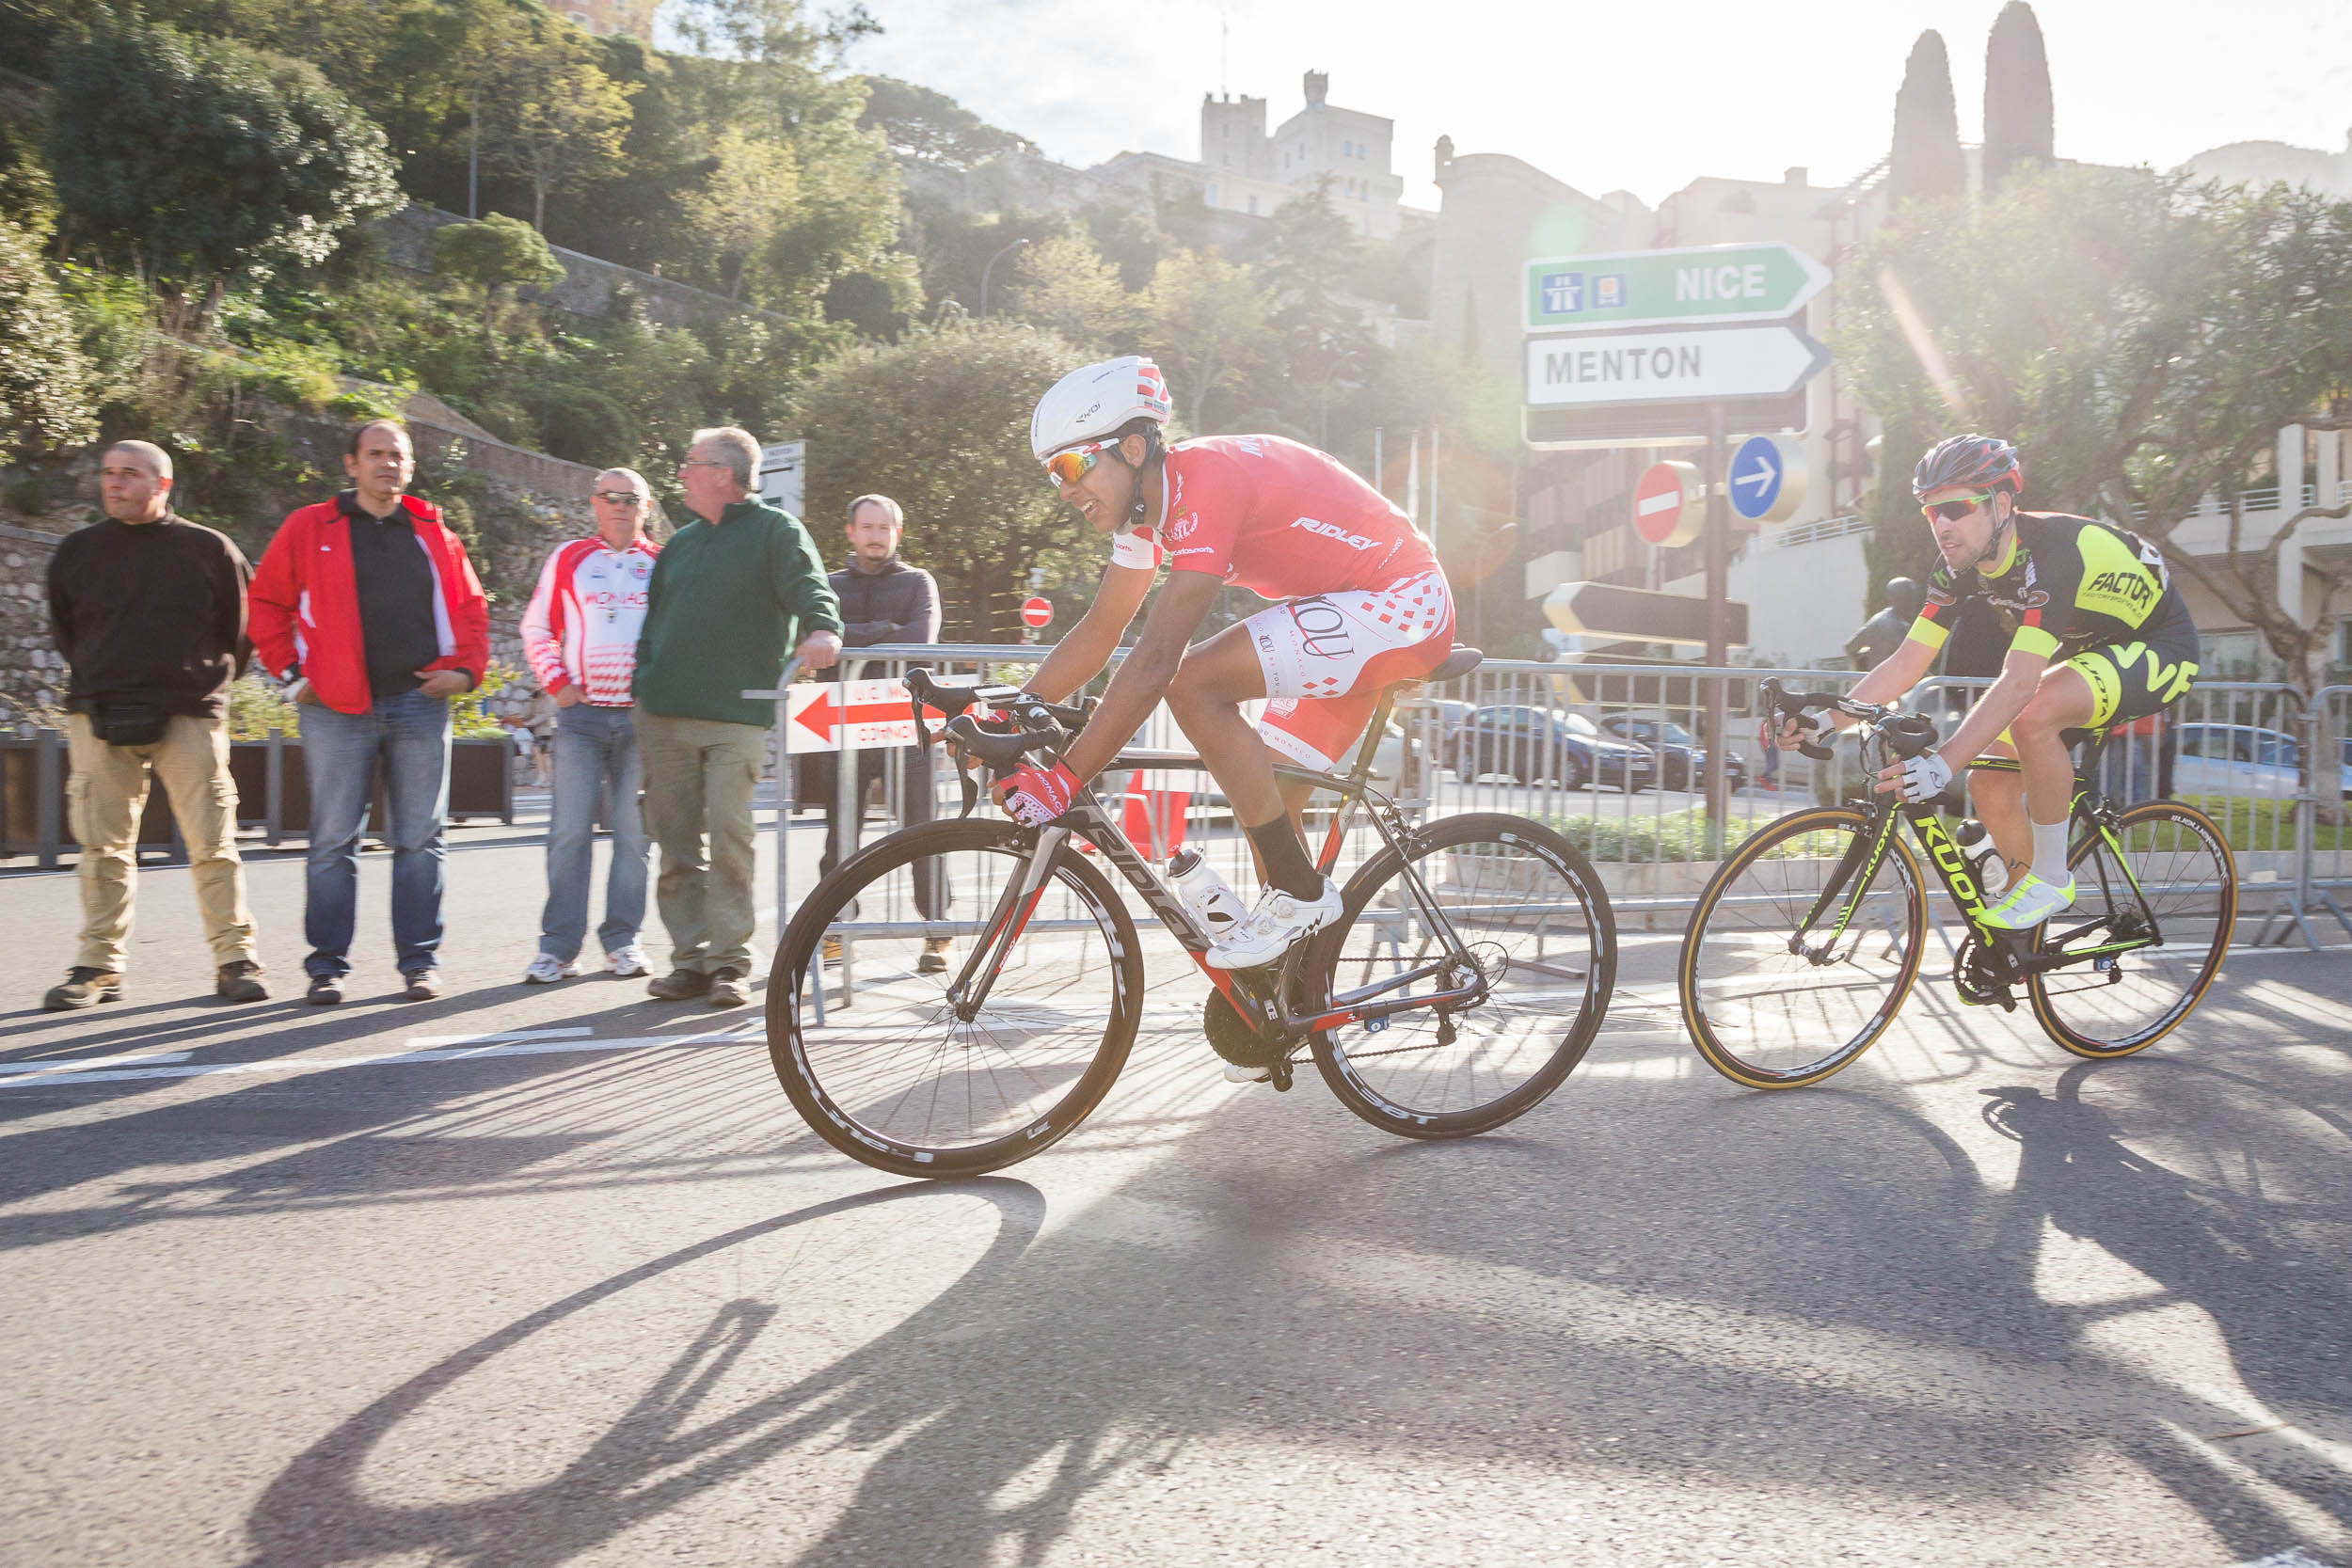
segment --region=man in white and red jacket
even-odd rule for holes
[[[271,541],[249,589],[249,627],[258,663],[294,687],[309,790],[306,924],[310,1002],[341,1003],[356,916],[358,847],[378,760],[383,764],[393,856],[391,912],[396,958],[409,1001],[437,997],[451,731],[450,699],[477,686],[488,662],[487,601],[462,544],[429,503],[405,494],[415,471],[406,430],[393,420],[372,420],[353,431],[343,461],[354,488],[290,515]]]
[[[552,799],[547,853],[548,892],[538,953],[525,972],[526,983],[552,983],[580,973],[576,960],[585,938],[593,864],[593,836],[599,799],[609,791],[612,851],[606,887],[605,918],[596,930],[610,970],[623,977],[645,974],[649,966],[637,939],[645,906],[650,847],[640,811],[642,770],[631,707],[635,659],[658,546],[644,531],[655,502],[646,480],[623,467],[598,475],[590,499],[598,532],[560,546],[546,562],[521,624],[525,653],[534,675],[558,706],[552,751]]]

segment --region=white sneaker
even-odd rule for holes
[[[1223,1074],[1228,1082],[1239,1084],[1269,1082],[1271,1075],[1271,1069],[1267,1067],[1253,1068],[1228,1062],[1223,1069]]]
[[[2075,897],[2075,882],[2071,879],[2061,886],[2046,881],[2028,871],[2022,874],[1997,904],[1979,916],[1979,924],[1991,929],[2026,930],[2042,924],[2071,906]]]
[[[542,952],[535,956],[526,970],[523,979],[528,984],[550,984],[578,975],[581,972],[577,962],[559,958],[551,954]]]
[[[1206,957],[1210,967],[1228,970],[1262,967],[1278,961],[1295,942],[1324,927],[1339,916],[1343,907],[1339,889],[1326,877],[1320,897],[1308,901],[1278,889],[1267,889],[1253,912],[1214,945]]]
[[[626,978],[644,975],[651,971],[646,954],[641,945],[635,942],[630,942],[608,954],[607,963],[609,970],[616,976]]]

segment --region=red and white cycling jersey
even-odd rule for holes
[[[1228,436],[1189,440],[1169,448],[1165,460],[1166,503],[1159,519],[1113,537],[1112,559],[1120,565],[1150,569],[1165,561],[1172,570],[1206,573],[1276,601],[1354,589],[1378,589],[1438,566],[1430,543],[1403,513],[1333,457],[1298,443],[1269,436]]]
[[[648,602],[648,587],[659,546],[643,536],[628,549],[615,552],[595,538],[570,541],[549,554],[522,620],[525,657],[542,688],[552,694],[567,684],[580,686],[589,705],[622,707],[630,705],[635,654]]]

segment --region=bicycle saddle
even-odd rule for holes
[[[1484,661],[1483,650],[1466,645],[1455,645],[1444,661],[1422,679],[1430,684],[1440,684],[1453,681],[1470,673]]]

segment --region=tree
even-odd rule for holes
[[[710,150],[718,166],[702,184],[680,198],[681,217],[727,280],[730,299],[742,299],[745,286],[765,265],[768,241],[788,224],[800,187],[799,172],[789,148],[774,140],[754,140],[736,129],[724,131]]]
[[[2009,0],[1998,15],[1987,40],[1981,181],[1988,191],[2026,160],[2048,166],[2054,159],[2054,107],[2046,49],[2035,14],[2026,0]]]
[[[0,219],[0,461],[9,461],[93,441],[98,437],[94,379],[76,335],[74,322],[49,276],[34,238],[13,223]]]
[[[1214,251],[1184,251],[1162,261],[1141,300],[1143,347],[1164,367],[1187,428],[1202,435],[1218,428],[1211,420],[1214,398],[1241,384],[1265,346],[1273,296],[1248,271]]]
[[[434,271],[477,285],[483,295],[483,328],[485,339],[490,335],[495,300],[500,290],[521,284],[548,288],[567,276],[538,231],[512,217],[495,214],[480,221],[448,225],[434,235]]]
[[[1016,254],[1010,280],[1003,284],[1005,301],[1000,313],[1057,334],[1089,354],[1103,353],[1125,326],[1130,310],[1117,272],[1102,259],[1091,241],[1078,232],[1051,237]]]
[[[1955,102],[1946,47],[1940,34],[1931,29],[1920,34],[1907,60],[1904,78],[1898,93],[1888,178],[1889,207],[1908,201],[1933,201],[1960,197],[1966,189],[1965,163],[1959,143]]]
[[[2090,167],[2016,171],[1982,207],[1914,207],[1874,240],[1861,265],[1882,287],[1861,297],[1840,346],[1867,402],[1895,427],[1947,431],[1963,425],[2006,436],[2024,448],[2028,496],[2053,507],[2115,518],[2163,548],[2173,571],[2197,582],[2255,631],[2308,700],[2324,681],[2336,601],[2352,584],[2352,566],[2305,560],[2305,579],[2318,581],[2298,617],[2280,602],[2280,560],[2305,524],[2352,511],[2344,505],[2290,508],[2274,534],[2249,536],[2244,493],[2282,479],[2292,499],[2303,476],[2268,473],[2280,428],[2352,429],[2352,206],[2281,186],[2264,191],[2190,185],[2184,177]],[[2224,550],[2196,554],[2174,542],[2181,526],[2208,503],[2226,516]],[[1909,460],[1890,451],[1881,486],[1904,479]]]
[[[905,554],[936,573],[945,587],[948,641],[1009,641],[1019,629],[1014,602],[1031,566],[1080,570],[1089,535],[1085,523],[1043,482],[1028,448],[1028,423],[1036,400],[1083,355],[1048,334],[1000,322],[957,321],[938,329],[913,331],[897,345],[865,347],[834,362],[809,386],[801,400],[801,433],[809,443],[808,506],[813,515],[841,516],[852,498],[871,490],[890,494],[907,509]]]
[[[616,167],[629,119],[628,91],[603,71],[599,51],[580,28],[550,13],[536,10],[515,26],[490,68],[482,97],[493,111],[485,118],[485,160],[490,166],[526,181],[533,198],[532,230],[544,230],[548,198],[553,193],[608,173]]]
[[[1341,297],[1357,268],[1362,247],[1348,219],[1330,201],[1331,178],[1326,176],[1309,192],[1287,201],[1275,213],[1263,274],[1277,296],[1272,325],[1279,338],[1286,406],[1296,423],[1313,432],[1316,444],[1329,447],[1329,412],[1334,388],[1344,379],[1361,383],[1375,347],[1359,305]]]
[[[861,77],[867,98],[858,124],[882,132],[894,155],[962,172],[1008,151],[1036,152],[1036,145],[1027,138],[989,124],[951,97],[933,89],[888,76]]]
[[[397,204],[394,172],[381,132],[310,65],[223,40],[192,39],[167,28],[123,21],[103,26],[59,54],[47,151],[66,218],[79,233],[136,266],[175,304],[193,294],[198,323],[208,321],[226,285],[241,276],[318,265],[354,226]]]

